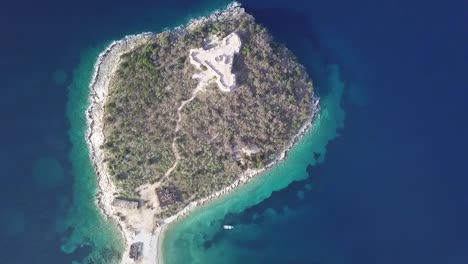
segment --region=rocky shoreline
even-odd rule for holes
[[[219,191],[216,192],[207,197],[198,200],[191,203],[176,214],[168,218],[163,221],[167,224],[179,220],[184,217],[190,215],[188,214],[198,207],[204,205],[229,193],[234,190],[238,187],[248,182],[257,176],[267,171],[272,168],[276,165],[284,160],[289,152],[312,127],[313,125],[313,121],[317,118],[320,111],[319,99],[317,97],[313,97],[312,100],[313,103],[311,107],[312,113],[308,120],[307,120],[299,130],[297,134],[290,140],[286,148],[279,154],[275,160],[266,165],[261,169],[249,169],[245,172],[233,183]]]
[[[112,42],[99,56],[95,66],[95,71],[90,85],[89,106],[86,113],[88,127],[86,140],[90,151],[90,157],[96,172],[99,189],[96,199],[97,204],[107,219],[112,219],[116,221],[126,244],[130,235],[119,221],[111,204],[113,200],[113,196],[116,192],[116,188],[104,164],[104,158],[102,150],[100,148],[104,141],[103,130],[103,109],[107,96],[109,83],[112,75],[116,69],[119,62],[120,55],[127,52],[148,39],[153,34],[149,33],[142,33],[144,34],[128,36],[121,40]]]
[[[104,108],[111,78],[118,66],[121,55],[146,42],[157,34],[151,33],[143,33],[141,34],[127,36],[121,40],[112,42],[99,56],[94,68],[94,72],[90,86],[89,105],[86,114],[88,128],[86,138],[90,153],[90,157],[96,172],[99,188],[96,200],[97,204],[107,219],[111,219],[117,223],[124,239],[125,247],[122,263],[133,263],[128,257],[130,245],[136,234],[127,228],[123,222],[117,217],[116,212],[112,205],[112,201],[117,190],[104,163],[104,155],[101,147],[104,142],[103,128]],[[312,115],[291,140],[285,149],[278,156],[275,160],[259,170],[249,170],[244,173],[231,185],[204,198],[192,203],[174,215],[164,220],[166,224],[186,216],[194,209],[226,194],[249,181],[257,175],[264,172],[283,160],[291,149],[311,127],[314,119],[319,114],[319,99],[314,97],[312,101]],[[218,20],[242,14],[244,10],[238,2],[233,2],[226,9],[214,12],[212,15],[190,21],[186,27],[178,27],[171,31],[177,34],[187,30],[191,30],[201,23]],[[143,232],[137,235],[148,240],[147,246],[154,246],[150,256],[140,263],[162,264],[161,248],[162,235],[167,225],[158,227],[150,233]]]
[[[125,255],[128,255],[131,237],[135,235],[127,229],[117,216],[112,204],[113,198],[117,190],[104,163],[104,156],[101,147],[104,142],[103,127],[104,107],[111,78],[119,63],[121,55],[146,42],[156,34],[152,33],[143,33],[141,34],[127,36],[120,40],[112,42],[98,57],[94,67],[94,71],[90,85],[89,98],[89,106],[86,111],[87,127],[86,141],[90,151],[90,158],[94,167],[97,177],[99,191],[96,197],[96,203],[106,218],[115,221],[118,225],[124,240],[125,248],[122,263],[127,263]],[[185,28],[178,27],[171,31],[177,34],[187,30],[191,30],[201,23],[204,23],[210,20],[218,20],[228,16],[234,16],[240,14],[244,11],[237,2],[234,2],[225,9],[220,11],[216,11],[210,16],[192,20],[188,24]],[[155,250],[159,251],[158,242],[163,238],[159,237],[162,228],[158,228],[155,232],[154,236],[152,240],[156,240],[156,246]],[[158,253],[151,263],[163,263]]]

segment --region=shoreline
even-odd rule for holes
[[[198,209],[205,205],[207,205],[211,202],[221,198],[226,195],[255,178],[260,177],[265,173],[287,159],[288,154],[311,128],[313,127],[314,121],[318,116],[320,112],[319,99],[313,95],[312,100],[312,114],[295,135],[291,139],[288,144],[273,161],[269,163],[260,169],[249,169],[239,176],[239,179],[235,180],[232,184],[208,196],[192,202],[181,210],[176,214],[163,220],[165,224],[170,224],[182,219],[187,216],[196,209]]]
[[[312,99],[313,104],[311,106],[312,110],[312,114],[299,130],[297,134],[290,140],[287,146],[278,156],[275,160],[266,165],[261,169],[249,170],[243,173],[235,182],[219,191],[214,193],[209,196],[190,203],[189,205],[185,207],[176,214],[165,219],[160,231],[158,247],[158,258],[159,262],[156,264],[163,264],[162,244],[165,234],[171,226],[182,220],[196,210],[200,210],[219,199],[223,198],[234,191],[239,187],[243,186],[250,181],[262,176],[271,169],[280,163],[284,162],[288,156],[288,154],[301,140],[304,136],[313,126],[316,119],[320,114],[320,101],[318,97],[313,96]]]
[[[115,211],[111,205],[116,188],[112,181],[103,161],[103,153],[100,148],[104,140],[102,118],[103,120],[103,109],[108,91],[110,78],[116,69],[120,59],[120,55],[130,50],[142,42],[146,41],[148,37],[152,36],[152,33],[144,33],[136,35],[129,35],[118,41],[114,41],[99,55],[94,67],[94,72],[90,85],[89,106],[86,111],[87,127],[86,140],[89,150],[90,157],[97,177],[99,191],[96,196],[96,203],[107,220],[111,220],[116,222],[124,241],[125,248],[124,255],[127,251],[127,244],[131,235],[125,228],[115,213]]]
[[[103,128],[104,108],[111,78],[119,64],[121,55],[144,43],[160,33],[145,32],[140,34],[129,35],[120,40],[111,42],[102,53],[100,53],[94,66],[94,72],[89,87],[89,105],[86,111],[87,128],[86,135],[86,142],[88,146],[90,158],[97,177],[99,191],[96,196],[96,203],[106,219],[116,222],[123,238],[125,248],[121,260],[121,264],[134,263],[128,256],[129,250],[132,240],[145,241],[144,258],[141,263],[158,264],[163,264],[162,251],[162,243],[169,224],[188,216],[193,210],[207,204],[212,201],[220,198],[272,168],[279,163],[285,160],[289,152],[311,127],[320,110],[318,97],[312,96],[311,115],[276,158],[262,169],[250,169],[241,174],[238,179],[228,186],[206,197],[193,202],[174,215],[165,219],[163,224],[150,231],[135,232],[130,228],[117,216],[116,209],[111,205],[117,190],[104,163],[104,155],[100,147],[104,141]],[[187,30],[191,30],[199,24],[212,20],[217,20],[237,12],[245,12],[238,2],[233,2],[224,9],[214,11],[210,16],[192,19],[184,26],[179,26],[172,29],[176,34]]]

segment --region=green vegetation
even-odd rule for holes
[[[264,27],[256,23],[248,13],[223,21],[203,24],[190,31],[166,32],[153,37],[150,41],[124,55],[112,82],[105,108],[105,122],[104,126],[106,163],[119,189],[121,197],[138,197],[135,188],[145,183],[163,180],[162,186],[174,186],[182,193],[183,203],[167,207],[165,215],[169,215],[188,202],[203,197],[232,183],[247,168],[261,168],[273,160],[289,141],[311,114],[312,83],[303,66],[298,63],[292,53],[283,46],[273,42],[271,37]],[[189,99],[198,82],[191,77],[197,71],[188,59],[189,49],[201,47],[205,38],[213,34],[222,37],[236,31],[242,41],[241,51],[234,59],[234,72],[237,77],[238,89],[229,93],[221,92],[214,83],[209,86],[183,108],[181,127],[176,142],[181,159],[169,177],[163,179],[163,175],[174,163],[175,157],[171,147],[177,118],[177,109],[182,101]],[[248,156],[242,153],[242,147],[256,146],[261,152]]]

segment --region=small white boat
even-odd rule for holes
[[[227,230],[230,230],[234,228],[234,226],[230,225],[223,225],[223,228]]]

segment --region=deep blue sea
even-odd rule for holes
[[[282,177],[286,179],[261,196],[246,196],[242,207],[228,208],[216,222],[234,224],[233,232],[216,231],[213,226],[200,227],[194,236],[202,246],[179,244],[180,256],[174,263],[191,263],[191,254],[214,263],[369,264],[468,264],[468,81],[468,2],[460,0],[436,1],[404,1],[336,0],[320,1],[278,0],[260,1],[241,1],[251,14],[271,31],[275,39],[286,44],[309,69],[318,93],[329,105],[329,112],[323,114],[327,130],[313,131],[321,137],[312,141],[326,144],[312,146],[310,153],[302,153],[299,164]],[[111,263],[121,249],[114,228],[103,220],[93,203],[96,187],[84,140],[84,112],[88,85],[97,55],[113,40],[144,31],[160,31],[187,22],[190,18],[207,14],[226,5],[230,1],[99,1],[3,1],[0,8],[1,55],[0,60],[1,95],[0,100],[0,264]],[[187,247],[198,252],[186,253]]]

